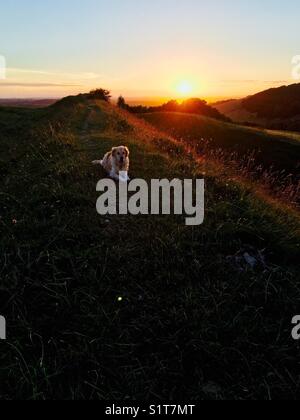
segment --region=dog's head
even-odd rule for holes
[[[122,166],[128,162],[129,156],[129,150],[127,147],[123,146],[119,146],[112,149],[112,155],[116,161],[119,165],[120,166]]]

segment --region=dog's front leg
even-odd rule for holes
[[[118,181],[119,181],[119,176],[113,169],[110,173],[110,177],[115,180]]]
[[[128,172],[126,171],[121,171],[119,174],[119,180],[123,182],[129,182],[130,180],[129,175],[128,177]]]

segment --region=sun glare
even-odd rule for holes
[[[187,81],[183,81],[177,86],[177,90],[179,94],[183,97],[185,97],[189,95],[193,92],[193,87],[191,83]]]

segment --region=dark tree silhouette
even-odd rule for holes
[[[216,109],[208,105],[206,101],[197,98],[193,98],[185,101],[180,104],[176,100],[172,100],[160,106],[153,107],[137,106],[133,107],[127,106],[127,108],[130,112],[138,114],[144,113],[163,112],[174,112],[189,113],[201,115],[228,122],[232,121],[227,117],[222,114]]]
[[[120,96],[118,99],[117,106],[122,109],[126,109],[125,110],[129,109],[129,106],[127,105],[125,100],[123,96]]]
[[[98,88],[100,89],[95,89],[90,92],[89,95],[90,98],[93,99],[104,100],[102,101],[110,102],[111,98],[111,95],[109,90]]]
[[[179,111],[180,106],[178,102],[176,100],[172,100],[161,106],[162,110],[162,111],[171,112],[175,112]]]

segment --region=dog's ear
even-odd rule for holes
[[[126,157],[129,157],[130,153],[129,149],[126,147],[125,148]]]
[[[113,148],[112,149],[112,156],[115,157],[117,152],[117,148],[115,147]]]

